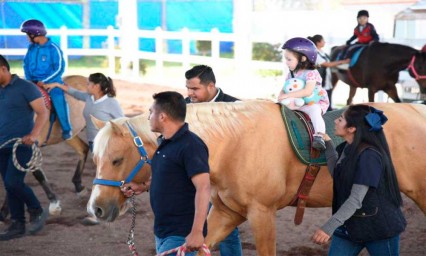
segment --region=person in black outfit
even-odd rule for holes
[[[333,190],[332,217],[311,237],[316,244],[326,244],[332,236],[331,243],[328,255],[358,255],[364,247],[371,255],[399,255],[399,246],[400,234],[405,230],[406,221],[401,210],[402,200],[398,185],[398,182],[388,145],[382,126],[388,120],[382,111],[367,105],[351,105],[335,122],[335,135],[342,137],[345,141],[335,149],[330,137],[325,134],[327,163],[330,173],[333,178]]]
[[[188,97],[184,100],[188,103],[215,102],[234,102],[240,100],[225,93],[220,89],[215,86],[216,80],[212,68],[206,65],[196,65],[185,73],[186,81],[186,85],[188,92]],[[228,256],[242,256],[242,247],[240,238],[238,228],[235,228],[219,245],[221,255]]]

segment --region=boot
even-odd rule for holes
[[[318,150],[322,151],[326,149],[326,146],[324,141],[322,137],[323,136],[314,135],[313,138],[313,143],[312,147]]]
[[[69,140],[72,136],[72,129],[69,114],[69,109],[68,104],[65,98],[64,93],[60,88],[53,88],[49,93],[50,96],[57,115],[58,119],[62,129],[62,136],[64,140]]]
[[[48,211],[44,209],[40,208],[36,209],[28,209],[28,211],[30,214],[30,225],[28,230],[29,234],[33,235],[37,233],[41,230],[42,230],[45,224],[45,222],[48,216]]]
[[[5,241],[17,238],[23,237],[25,234],[25,223],[16,221],[17,220],[12,220],[12,222],[11,224],[5,232],[1,233],[0,234],[0,241]]]

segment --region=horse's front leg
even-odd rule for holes
[[[219,211],[219,207],[212,206],[209,213],[207,220],[208,224],[208,231],[207,236],[205,240],[208,247],[211,248],[216,246],[228,236],[235,228],[246,220],[245,218],[229,209],[225,209],[226,206],[223,205]],[[199,255],[203,255],[201,252]]]
[[[401,101],[398,95],[397,90],[397,89],[394,83],[389,86],[388,84],[387,86],[385,87],[389,89],[386,90],[386,92],[391,99],[396,103],[400,103]]]
[[[77,136],[75,136],[71,139],[66,141],[79,155],[79,161],[76,167],[76,169],[73,176],[72,181],[75,187],[76,194],[80,197],[84,197],[87,193],[87,192],[82,184],[82,179],[81,179],[84,168],[87,158],[89,150],[89,149],[88,145]]]
[[[378,90],[372,90],[374,89],[370,88],[368,90],[368,101],[370,102],[374,102],[375,94],[377,91]]]
[[[254,204],[249,207],[247,217],[255,240],[256,246],[257,255],[264,256],[271,256],[276,255],[276,236],[275,217],[276,209],[269,208],[263,205],[258,204]]]

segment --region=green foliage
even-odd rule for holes
[[[212,46],[211,45],[211,41],[207,41],[199,40],[200,41],[196,41],[196,47],[198,52],[203,56],[210,56],[211,54],[211,50]]]
[[[278,44],[273,45],[269,43],[253,43],[253,45],[252,56],[253,60],[266,61],[270,61],[281,62],[282,60],[282,54],[280,49],[280,45]]]
[[[262,61],[266,61],[281,62],[282,60],[282,52],[280,48],[281,44],[275,44],[275,45],[267,43],[253,43],[252,58],[254,60]],[[258,73],[262,76],[266,77],[271,76],[280,76],[282,75],[282,71],[274,70],[259,70]]]

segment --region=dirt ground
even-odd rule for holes
[[[71,148],[64,142],[42,148],[44,169],[47,176],[62,204],[62,214],[58,216],[49,216],[44,230],[38,234],[0,243],[0,256],[15,255],[47,256],[66,255],[131,255],[126,243],[131,221],[130,213],[126,214],[113,223],[105,223],[95,226],[83,226],[80,221],[86,216],[86,205],[89,195],[82,198],[77,197],[71,180],[78,158]],[[289,207],[278,211],[276,228],[277,232],[277,255],[327,255],[328,246],[320,246],[311,242],[310,238],[316,229],[326,221],[331,212],[330,208],[315,209],[311,208],[306,209],[303,223],[298,226],[293,225],[294,209]],[[405,206],[403,210],[408,222],[407,230],[401,235],[401,255],[425,255],[426,247],[426,217],[415,204],[408,198],[404,197]],[[144,112],[151,103],[152,93],[171,89],[166,87],[143,84],[137,84],[121,81],[114,81],[118,91],[118,98],[127,115],[134,115]],[[148,193],[145,193],[137,198],[137,214],[135,234],[136,238],[136,247],[140,255],[155,255],[153,231],[153,216],[149,203]],[[256,255],[254,241],[248,224],[244,223],[240,227],[244,255]],[[95,174],[95,166],[89,158],[83,176],[83,184],[90,188]],[[26,179],[40,199],[44,206],[48,206],[48,200],[41,188],[30,173]],[[3,183],[0,184],[0,203],[5,198]],[[0,229],[4,228],[6,224],[0,223]],[[216,249],[212,255],[220,255]],[[80,136],[85,139],[84,131]],[[365,251],[361,255],[368,255]],[[184,90],[180,91],[185,94]]]

